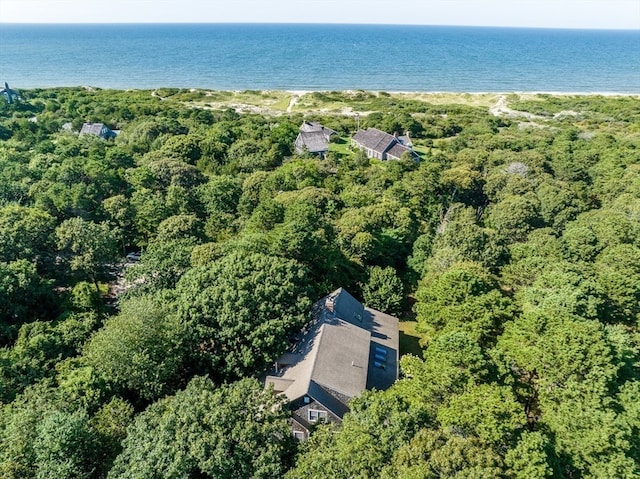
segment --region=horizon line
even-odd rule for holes
[[[294,25],[325,26],[329,25],[342,26],[372,26],[433,27],[470,28],[492,28],[546,30],[574,30],[636,32],[640,32],[640,28],[595,27],[577,26],[541,26],[519,25],[498,25],[476,24],[431,24],[409,23],[386,23],[346,22],[257,22],[250,21],[226,22],[211,22],[193,21],[181,22],[159,21],[150,22],[142,21],[104,22],[99,21],[83,22],[44,22],[20,21],[8,22],[0,21],[0,26],[22,25],[43,26],[52,26],[109,25],[113,26],[120,25],[271,25],[275,26]]]

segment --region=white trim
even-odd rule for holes
[[[325,421],[328,419],[328,412],[323,410],[313,409],[309,409],[308,412],[308,418],[310,423],[315,423],[320,420]]]

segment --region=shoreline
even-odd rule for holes
[[[131,88],[103,87],[92,85],[82,85],[70,86],[44,86],[20,88],[15,89],[24,91],[35,90],[45,90],[75,88],[83,88],[89,90],[138,91],[153,91],[163,89],[170,89],[187,90],[193,92],[217,92],[238,94],[251,92],[256,93],[284,93],[299,96],[315,93],[330,93],[334,92],[346,94],[366,93],[379,94],[384,93],[392,95],[465,95],[479,96],[498,95],[539,95],[562,96],[573,96],[640,97],[640,92],[592,91],[554,91],[538,90],[496,91],[461,91],[439,90],[395,90],[373,89],[293,89],[264,88],[254,89],[221,89],[205,87],[185,87],[163,86],[144,88]]]

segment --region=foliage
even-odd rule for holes
[[[364,303],[368,306],[393,315],[399,315],[402,311],[404,300],[404,287],[396,272],[392,267],[382,268],[375,266],[369,270],[369,276],[367,282],[362,286]]]
[[[155,403],[137,417],[129,428],[127,437],[123,443],[124,447],[108,477],[113,478],[163,477],[188,478],[192,477],[213,478],[280,478],[289,465],[291,457],[291,440],[283,409],[271,391],[265,390],[257,381],[248,379],[217,388],[206,378],[194,378],[185,389],[172,396]]]
[[[154,399],[170,391],[171,385],[178,380],[177,372],[181,363],[180,336],[176,322],[152,297],[129,298],[123,305],[119,314],[109,319],[105,324],[90,340],[85,346],[83,358],[87,365],[93,368],[104,380],[123,392],[132,391],[144,399]]]
[[[95,285],[98,291],[98,281],[109,276],[109,266],[116,257],[116,241],[109,226],[105,223],[96,223],[77,217],[65,221],[56,228],[57,245],[68,260],[71,270],[80,273],[83,278],[90,279]]]
[[[17,327],[23,323],[40,319],[50,319],[57,308],[56,299],[51,288],[51,282],[44,279],[37,274],[35,265],[24,259],[20,259],[9,263],[0,262],[0,342],[4,342],[8,339],[14,337]]]
[[[234,252],[208,265],[191,269],[178,283],[176,305],[181,326],[185,331],[189,357],[196,371],[204,372],[220,379],[230,379],[245,376],[260,369],[284,352],[289,335],[304,323],[311,304],[309,297],[310,292],[306,270],[298,262],[258,253],[249,254]]]
[[[0,102],[0,472],[2,478],[68,477],[488,477],[631,478],[640,475],[639,343],[640,295],[640,135],[637,97],[508,95],[508,107],[539,115],[526,121],[497,116],[486,108],[497,96],[416,95],[363,92],[317,92],[301,95],[294,110],[339,132],[325,159],[293,155],[292,146],[303,117],[300,113],[262,114],[236,111],[238,103],[278,101],[284,111],[291,95],[281,92],[211,92],[174,89],[123,91],[77,88],[30,90],[18,107]],[[306,322],[312,301],[342,285],[371,307],[417,320],[423,359],[408,355],[400,359],[401,377],[388,391],[367,392],[355,399],[340,428],[317,427],[306,444],[292,445],[280,403],[247,376],[256,376],[288,346],[290,337]],[[360,111],[362,125],[409,133],[423,161],[378,161],[347,145],[357,121],[340,110]],[[109,142],[60,128],[68,122],[77,130],[87,120],[106,123],[122,132]],[[127,253],[141,251],[141,260],[124,263]]]

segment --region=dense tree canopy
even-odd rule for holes
[[[0,477],[11,479],[60,478],[244,477],[419,478],[503,478],[626,479],[640,477],[640,130],[639,101],[636,97],[513,95],[503,97],[513,111],[507,118],[488,109],[502,98],[496,95],[420,95],[361,92],[317,92],[301,95],[295,103],[287,92],[211,92],[163,88],[153,92],[60,88],[26,91],[24,101],[0,104]],[[256,380],[306,322],[312,302],[342,285],[370,307],[401,316],[401,378],[387,391],[368,391],[353,400],[341,426],[317,425],[307,443],[295,443],[289,435],[286,407]],[[410,135],[421,162],[372,160],[348,142],[358,123],[347,111],[360,112],[362,126]],[[298,127],[304,120],[318,121],[335,131],[325,157],[293,153]],[[77,133],[87,119],[121,131],[114,141]]]
[[[127,437],[123,443],[123,449],[108,476],[113,479],[162,477],[183,478],[201,477],[206,478],[280,478],[291,462],[292,443],[282,405],[270,390],[265,390],[257,381],[248,379],[216,388],[207,378],[195,377],[186,388],[175,395],[156,402],[138,416],[129,427]]]
[[[304,267],[294,260],[288,260],[258,253],[247,254],[234,252],[208,265],[194,268],[187,273],[178,284],[176,301],[179,321],[185,332],[189,358],[196,371],[208,373],[217,378],[226,379],[241,377],[256,372],[283,352],[289,335],[302,326],[311,305],[309,285]]]

